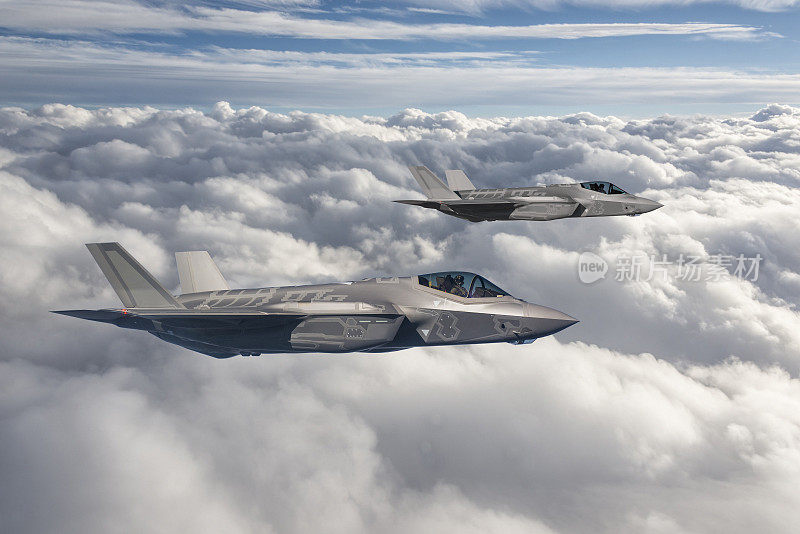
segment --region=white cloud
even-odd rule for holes
[[[713,0],[466,0],[404,0],[408,4],[436,9],[477,14],[493,9],[502,8],[512,8],[552,10],[567,6],[572,6],[613,9],[617,10],[650,8],[660,6],[683,6],[709,3]],[[723,3],[731,4],[747,9],[769,12],[777,12],[789,10],[798,6],[797,0],[723,0]]]
[[[64,373],[17,362],[2,362],[3,402],[0,467],[12,491],[4,493],[2,513],[17,532],[46,530],[56,525],[63,532],[107,530],[120,522],[144,529],[155,522],[167,533],[190,525],[200,531],[269,532],[411,532],[453,529],[470,532],[599,532],[635,532],[666,525],[690,532],[748,532],[755,521],[772,532],[791,532],[798,519],[795,490],[798,474],[798,383],[784,373],[734,361],[682,371],[649,356],[627,356],[592,347],[546,341],[534,351],[509,348],[444,349],[437,354],[415,351],[391,358],[295,357],[219,362],[156,350],[135,365],[97,373]]]
[[[50,101],[66,94],[74,100],[90,99],[102,103],[167,101],[186,106],[185,98],[204,106],[223,93],[236,100],[266,102],[283,107],[305,106],[320,109],[380,109],[413,106],[439,108],[452,106],[509,109],[536,106],[617,105],[628,109],[636,105],[693,105],[703,109],[720,104],[760,103],[766,101],[794,101],[800,75],[705,68],[643,68],[637,67],[603,68],[536,66],[536,54],[411,54],[392,57],[385,54],[276,53],[259,50],[212,49],[187,53],[101,46],[87,42],[8,37],[0,39],[0,67],[5,71],[0,86],[10,102]]]
[[[18,31],[84,35],[88,32],[135,33],[173,33],[190,31],[229,32],[310,39],[365,39],[369,40],[408,39],[460,40],[521,38],[544,39],[572,39],[592,37],[618,37],[638,35],[700,35],[748,39],[757,38],[763,33],[760,28],[735,24],[701,23],[574,23],[515,26],[496,26],[452,23],[414,24],[374,19],[341,20],[295,16],[285,12],[185,6],[181,9],[150,6],[128,1],[118,2],[75,0],[58,2],[50,0],[37,0],[23,4],[6,0],[0,5],[3,27]],[[50,14],[47,18],[40,17],[42,12]]]
[[[431,114],[412,108],[387,118],[238,109],[222,101],[206,114],[193,109],[113,108],[91,110],[57,104],[34,109],[0,108],[0,300],[9,304],[0,308],[0,515],[14,532],[146,530],[155,523],[166,533],[182,529],[245,532],[644,532],[793,532],[800,517],[796,487],[800,478],[800,346],[798,225],[800,166],[800,109],[770,104],[749,118],[665,117],[630,121],[584,113],[560,117],[472,118],[455,111]],[[566,311],[582,321],[560,335],[525,347],[490,346],[410,350],[389,355],[279,356],[215,361],[142,334],[46,313],[50,309],[113,306],[117,299],[81,243],[119,239],[170,288],[178,286],[171,252],[208,248],[234,286],[289,284],[461,268],[481,272],[517,296]],[[486,187],[602,177],[667,206],[643,217],[473,224],[388,201],[419,196],[407,164],[464,169],[475,183]],[[627,254],[760,254],[765,258],[759,280],[682,283],[672,279],[625,283],[606,280],[586,287],[577,280],[576,256],[589,249],[609,260]]]

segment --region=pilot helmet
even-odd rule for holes
[[[457,285],[463,285],[464,281],[464,276],[460,274],[459,274],[454,277],[454,280]]]

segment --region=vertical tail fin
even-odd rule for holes
[[[122,302],[124,306],[133,308],[137,307],[154,308],[183,308],[167,290],[135,259],[117,242],[111,243],[91,243],[86,245],[90,252]]]
[[[410,166],[409,168],[412,174],[417,181],[428,198],[439,200],[460,200],[460,197],[449,188],[425,166]]]
[[[231,289],[207,251],[191,251],[175,253],[182,294]]]
[[[473,190],[477,189],[475,187],[465,174],[463,170],[445,170],[446,177],[449,187],[454,191]]]

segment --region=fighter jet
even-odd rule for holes
[[[86,246],[122,302],[122,307],[94,310],[62,310],[55,313],[148,332],[165,341],[217,358],[260,355],[264,353],[306,353],[387,352],[420,346],[453,345],[506,342],[523,344],[557,332],[577,322],[574,318],[554,309],[529,303],[512,296],[482,276],[467,272],[439,272],[407,277],[371,278],[359,281],[327,284],[231,290],[207,251],[176,252],[181,294],[174,297],[118,243],[93,243]]]
[[[663,207],[660,203],[630,194],[610,182],[596,181],[528,187],[497,189],[477,189],[462,170],[446,170],[447,185],[425,166],[410,166],[411,172],[428,198],[424,200],[398,200],[394,202],[435,209],[449,215],[473,222],[504,220],[544,221],[572,217],[589,217],[626,215],[635,216]]]

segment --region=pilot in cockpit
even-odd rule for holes
[[[464,283],[464,276],[458,273],[453,279],[453,284],[449,292],[455,295],[463,297],[467,297],[467,290],[463,287]]]
[[[439,278],[438,285],[437,289],[444,292],[450,292],[454,284],[454,280],[451,274],[448,273],[444,278]]]
[[[454,276],[449,272],[440,283],[438,289],[445,292],[459,296],[466,297],[467,293],[466,289],[463,287],[464,281],[464,276],[459,273]]]

